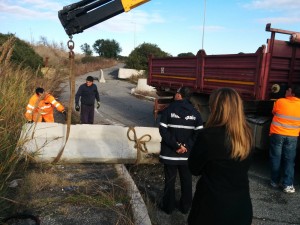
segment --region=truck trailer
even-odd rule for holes
[[[263,45],[257,49],[256,53],[247,53],[212,55],[207,55],[204,49],[199,50],[196,56],[155,58],[152,56],[149,57],[149,71],[147,81],[148,85],[155,87],[158,95],[154,102],[154,117],[157,118],[159,113],[171,102],[176,91],[180,87],[185,86],[190,88],[193,93],[190,100],[200,112],[205,123],[209,115],[208,101],[210,93],[216,89],[222,87],[230,87],[235,89],[241,96],[244,102],[245,113],[249,122],[253,128],[255,140],[255,145],[257,149],[266,149],[268,146],[268,136],[269,128],[272,118],[272,108],[275,100],[285,96],[285,91],[293,84],[300,84],[300,33],[279,29],[271,28],[271,24],[266,24],[266,31],[271,32],[271,36],[267,41],[267,45]],[[274,36],[278,33],[290,35],[289,41],[276,40]]]

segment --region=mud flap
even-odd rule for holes
[[[255,148],[258,150],[268,151],[269,145],[269,132],[270,126],[272,119],[272,117],[260,116],[259,116],[251,114],[245,116],[250,125],[253,131],[254,142],[255,144]]]

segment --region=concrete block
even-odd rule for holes
[[[147,83],[147,79],[145,78],[142,78],[138,79],[138,81],[137,86],[135,90],[138,91],[143,91],[150,92],[154,91],[152,92],[156,91],[154,87],[148,85]]]
[[[139,158],[141,161],[138,163],[154,163],[158,161],[156,157],[152,157],[158,155],[160,151],[160,144],[161,138],[159,134],[158,128],[139,127],[135,127],[129,131],[129,127],[118,126],[114,125],[97,125],[79,124],[77,125],[71,125],[71,128],[69,138],[65,146],[61,161],[71,163],[93,163],[97,162],[102,163],[135,163],[138,157],[136,146],[137,142],[142,143],[144,140],[148,150],[147,154],[142,152]],[[26,153],[33,154],[35,162],[52,162],[65,144],[67,125],[65,124],[53,123],[45,123],[30,124],[25,124],[20,138],[20,142],[26,140],[24,147]],[[151,136],[151,140],[147,135],[147,134]]]
[[[98,82],[102,83],[106,83],[106,82],[103,71],[101,68],[100,73],[100,81]]]
[[[144,74],[144,70],[127,69],[125,68],[119,68],[118,74],[118,78],[121,79],[127,79],[131,77],[132,76],[140,76]]]

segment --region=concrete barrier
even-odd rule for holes
[[[97,162],[102,163],[136,163],[138,159],[138,163],[154,163],[158,162],[157,156],[160,151],[160,143],[161,139],[158,128],[142,127],[136,127],[132,128],[120,126],[108,125],[95,125],[80,124],[71,126],[69,138],[65,146],[63,154],[60,161],[71,163],[93,163]],[[20,139],[26,140],[24,147],[25,151],[33,155],[34,162],[52,162],[64,145],[67,126],[64,124],[52,123],[25,124]]]
[[[137,88],[136,86],[136,91],[145,91],[150,92],[154,92],[157,90],[153,87],[148,85],[147,83],[147,79],[145,78],[140,78],[139,80],[138,78]]]
[[[124,68],[119,68],[118,74],[118,78],[121,79],[126,79],[131,77],[132,76],[139,76],[143,75],[145,71],[143,70],[128,69]]]
[[[131,200],[130,203],[131,203],[134,222],[135,225],[150,225],[152,224],[149,216],[147,208],[143,199],[139,191],[129,173],[126,168],[123,164],[116,164],[115,167],[120,177],[122,177],[125,181],[126,187],[127,185],[127,190]]]
[[[104,70],[100,69],[100,81],[98,82],[102,83],[106,83],[106,82],[103,71]]]

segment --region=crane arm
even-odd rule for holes
[[[62,25],[69,36],[75,34],[83,32],[84,30],[104,21],[117,15],[121,13],[126,12],[140,5],[151,0],[83,0],[66,6],[64,6],[62,10],[58,11],[58,16],[60,20]]]

